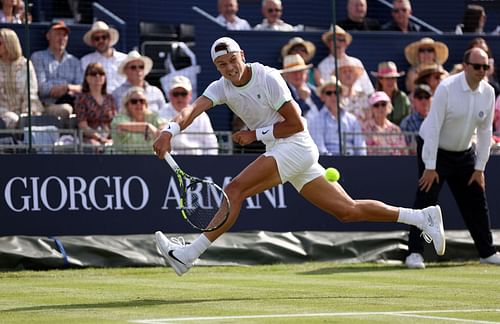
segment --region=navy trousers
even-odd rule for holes
[[[445,181],[447,182],[456,201],[461,214],[474,242],[481,258],[486,258],[497,252],[493,244],[488,206],[484,190],[476,183],[467,185],[474,170],[476,156],[473,148],[470,149],[460,152],[455,152],[439,149],[437,154],[436,169],[439,176],[439,183],[434,182],[429,192],[421,191],[417,186],[416,198],[414,204],[414,209],[420,209],[437,204],[439,194]],[[414,226],[411,226],[409,236],[409,253],[419,253],[423,255],[424,247],[424,242],[421,236],[421,230]],[[425,170],[425,166],[422,160],[422,154],[423,140],[417,136],[418,173],[420,178]],[[444,224],[446,225],[445,215],[443,215]]]

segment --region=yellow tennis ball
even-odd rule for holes
[[[325,173],[325,177],[328,181],[333,182],[335,182],[339,180],[340,179],[340,175],[339,171],[336,168],[330,167],[326,169]]]

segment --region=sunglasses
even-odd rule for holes
[[[490,65],[488,64],[482,64],[466,62],[465,63],[472,66],[474,70],[480,70],[481,68],[485,71],[488,71],[490,69]]]
[[[90,76],[94,76],[92,77],[99,76],[105,76],[105,73],[104,72],[92,71],[94,72],[90,72],[86,75]]]
[[[127,102],[132,104],[134,105],[139,104],[137,103],[144,104],[146,103],[146,99],[140,98],[141,99],[134,98],[132,98]]]
[[[271,14],[271,13],[275,12],[279,13],[282,12],[282,9],[276,8],[269,8],[268,7],[267,12]]]
[[[342,42],[346,42],[346,38],[341,38],[337,37],[336,40],[338,43]],[[333,37],[331,37],[330,40],[331,41],[333,42]]]
[[[435,52],[434,48],[419,48],[418,52],[421,53],[426,53],[424,52],[431,53]]]
[[[405,13],[409,10],[406,8],[393,8],[392,11],[393,13],[397,13],[401,12]]]
[[[105,40],[109,39],[109,35],[105,34],[103,35],[97,35],[92,37],[92,40],[96,42],[97,42],[101,40]]]
[[[383,101],[381,102],[380,102],[373,104],[373,107],[376,108],[382,108],[387,106],[387,102]]]
[[[128,68],[132,70],[144,70],[145,66],[143,65],[130,65]]]
[[[336,90],[326,90],[328,91],[323,91],[322,93],[328,96],[330,96],[334,94],[336,95]]]
[[[415,95],[414,98],[420,100],[429,100],[431,96],[430,95],[420,94],[419,95]]]
[[[188,92],[172,92],[172,96],[175,97],[186,97],[188,94]]]

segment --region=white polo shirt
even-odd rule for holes
[[[442,81],[434,94],[429,114],[425,119],[420,129],[419,134],[424,141],[422,156],[426,169],[435,170],[438,148],[449,151],[458,152],[466,150],[471,147],[472,136],[477,133],[476,151],[477,155],[475,169],[483,171],[489,158],[492,132],[492,124],[494,113],[494,103],[495,97],[493,88],[485,81],[481,81],[477,89],[472,91],[467,83],[464,71]]]

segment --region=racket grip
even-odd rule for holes
[[[164,156],[164,158],[165,160],[174,171],[179,170],[180,168],[169,152],[166,152]]]

